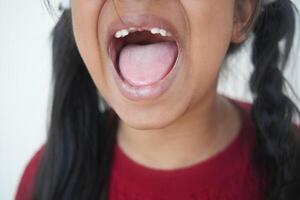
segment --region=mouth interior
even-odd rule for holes
[[[169,37],[164,37],[158,34],[152,34],[148,31],[139,31],[130,34],[123,38],[113,38],[111,45],[110,51],[110,55],[116,69],[121,79],[131,85],[135,86],[139,86],[150,85],[155,83],[164,78],[170,72],[174,65],[177,59],[178,55],[178,47],[176,42],[173,38]]]

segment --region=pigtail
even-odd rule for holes
[[[76,46],[73,34],[71,22],[71,11],[66,9],[60,18],[52,33],[53,39],[52,47],[53,51],[53,80],[54,84],[52,109],[48,136],[39,170],[37,175],[33,199],[38,200],[51,200],[55,199],[76,200],[76,199],[87,200],[97,199],[106,200],[113,150],[117,125],[117,119],[110,109],[103,112],[99,110],[99,96],[96,88],[83,62]]]
[[[257,147],[262,163],[265,168],[268,175],[266,185],[266,199],[271,200],[295,200],[300,198],[300,172],[299,139],[296,134],[296,130],[292,123],[292,119],[294,114],[299,112],[291,100],[284,94],[285,88],[285,80],[283,74],[285,64],[290,52],[295,29],[295,11],[291,2],[287,0],[278,0],[265,6],[259,16],[254,27],[255,40],[253,44],[252,61],[254,65],[254,71],[251,77],[250,84],[251,90],[255,96],[252,111],[252,117],[257,130]],[[280,42],[284,42],[284,48],[280,49]]]

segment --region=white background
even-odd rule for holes
[[[49,34],[56,20],[55,16],[50,16],[43,4],[42,0],[28,0],[24,1],[0,0],[0,111],[0,200],[9,200],[14,198],[17,185],[24,168],[30,158],[45,140],[47,125],[46,117],[49,113],[49,105],[48,101],[50,88],[51,68],[51,55]],[[250,96],[243,87],[243,83],[247,80],[251,67],[249,64],[249,59],[246,54],[247,48],[239,55],[239,60],[235,59],[229,64],[232,74],[228,74],[226,79],[227,85],[223,82],[221,90],[230,96],[242,99],[249,100]],[[297,78],[300,74],[300,52],[295,48],[290,65],[297,66],[287,71],[288,78],[294,87],[296,92],[300,95],[300,82]],[[300,5],[299,0],[295,0],[296,4]],[[299,42],[294,45],[299,48]],[[300,35],[298,30],[297,35]]]

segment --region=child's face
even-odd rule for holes
[[[229,0],[96,0],[72,0],[72,16],[75,39],[82,57],[97,87],[106,101],[126,123],[133,127],[143,129],[165,127],[185,114],[198,109],[203,109],[201,105],[206,105],[215,98],[218,74],[230,43],[239,41],[241,37],[237,31],[239,27],[235,19],[235,0]],[[139,32],[135,35],[130,43],[137,43],[135,38],[141,37],[147,43],[162,42],[161,45],[131,46],[122,52],[123,57],[119,65],[122,66],[123,74],[129,82],[136,85],[135,92],[131,93],[116,83],[112,72],[114,68],[113,62],[119,62],[110,56],[108,50],[114,32],[110,32],[114,24],[119,22],[120,27],[115,30],[122,29],[120,16],[128,27],[142,26],[141,22],[147,24],[147,28],[156,27],[160,24],[173,34],[171,38],[178,46],[171,42],[163,43],[168,38],[157,35],[149,36],[150,32]],[[170,70],[174,79],[167,81],[163,78],[161,73],[166,73]],[[164,79],[163,85],[156,83],[160,79]],[[139,15],[147,15],[140,22]],[[150,75],[143,78],[147,83],[142,84],[143,75]],[[151,70],[158,66],[162,69]],[[112,55],[116,50],[112,47]],[[148,15],[156,18],[146,18]],[[170,65],[172,70],[164,65]],[[160,19],[165,20],[164,24]],[[177,63],[173,65],[177,58]],[[126,39],[117,39],[121,41]]]

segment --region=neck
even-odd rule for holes
[[[121,121],[117,135],[117,142],[121,149],[133,160],[145,166],[158,169],[172,169],[186,167],[205,160],[223,149],[233,141],[237,134],[241,124],[239,114],[236,108],[224,98],[220,96],[215,96],[214,98],[204,101],[188,109],[183,116],[178,119],[171,124],[161,129],[145,130],[140,130],[134,129]]]

